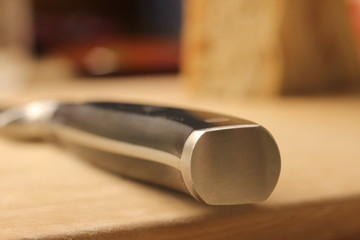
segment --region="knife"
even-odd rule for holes
[[[266,200],[275,188],[279,177],[281,164],[279,150],[273,137],[265,128],[251,121],[231,116],[203,111],[160,106],[110,102],[62,103],[52,100],[46,100],[29,103],[23,106],[7,109],[0,112],[0,133],[14,138],[25,139],[37,139],[48,140],[62,145],[74,153],[98,166],[131,178],[164,186],[184,192],[192,196],[199,201],[211,205],[230,205],[252,203]]]

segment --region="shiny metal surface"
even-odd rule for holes
[[[2,109],[0,113],[0,133],[8,136],[13,138],[24,139],[42,139],[49,135],[51,119],[54,113],[58,107],[58,102],[54,100],[46,100],[40,101],[32,102],[23,106],[12,108],[6,109]]]
[[[166,152],[151,148],[119,141],[112,139],[93,134],[63,125],[54,125],[53,130],[56,134],[60,138],[65,141],[69,141],[74,144],[76,144],[103,151],[115,154],[118,154],[130,157],[138,158],[163,164],[176,168],[180,168],[180,159],[176,156]]]
[[[211,205],[229,205],[250,203],[262,201],[267,199],[275,187],[278,180],[280,167],[280,155],[273,139],[269,133],[262,127],[256,124],[245,124],[243,125],[211,128],[199,130],[192,133],[186,142],[182,158],[184,179],[187,186],[193,196],[199,200]]]
[[[256,202],[265,200],[271,193],[275,187],[280,173],[280,155],[276,143],[267,130],[257,124],[250,121],[229,116],[206,112],[165,107],[119,103],[58,104],[54,101],[45,101],[30,104],[26,106],[14,109],[10,109],[0,113],[0,131],[13,137],[28,138],[55,138],[70,150],[87,160],[101,167],[128,177],[165,186],[188,193],[198,200],[211,205],[230,205]]]

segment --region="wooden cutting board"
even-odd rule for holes
[[[267,127],[277,139],[282,154],[282,171],[278,186],[269,199],[262,203],[238,206],[218,207],[205,206],[180,193],[135,182],[103,171],[55,146],[38,142],[17,142],[0,137],[0,239],[206,239],[323,239],[360,239],[360,98],[352,97],[317,98],[241,99],[232,100],[189,96],[182,89],[176,76],[128,78],[115,80],[66,82],[61,84],[45,84],[41,87],[31,88],[25,92],[3,100],[2,105],[49,97],[76,101],[88,99],[156,103],[212,110],[250,119]]]

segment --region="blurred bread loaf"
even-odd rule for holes
[[[282,0],[228,0],[224,1],[214,0],[186,0],[184,18],[182,70],[184,80],[191,89],[218,94],[229,95],[253,94],[260,95],[293,94],[309,94],[348,90],[359,87],[360,69],[355,43],[352,32],[345,1],[337,0],[294,0],[290,1]]]

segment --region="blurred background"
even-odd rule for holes
[[[174,72],[178,71],[180,21],[181,11],[180,0],[165,1],[161,0],[149,1],[140,0],[132,1],[115,1],[111,0],[99,1],[84,1],[80,0],[71,2],[35,0],[33,1],[34,39],[33,49],[35,57],[41,57],[49,55],[61,55],[67,58],[73,63],[78,74],[94,76],[108,75],[150,73]]]
[[[51,80],[48,74],[42,75],[45,70],[42,66],[59,65],[58,76],[72,76],[94,80],[123,75],[164,74],[181,72],[186,88],[196,92],[206,92],[216,96],[300,94],[314,94],[352,91],[359,88],[360,2],[356,0],[308,1],[285,1],[279,4],[274,1],[264,4],[248,1],[236,1],[220,4],[215,1],[146,0],[102,0],[51,1],[39,0],[0,0],[0,94],[4,95],[23,89],[37,79]],[[49,68],[50,75],[54,75],[53,68]]]
[[[43,62],[51,62],[51,66],[58,65],[58,75],[85,77],[112,76],[125,75],[175,73],[179,71],[179,54],[182,0],[156,0],[152,1],[136,0],[126,0],[118,1],[110,0],[98,1],[94,0],[88,1],[79,0],[73,1],[15,0],[0,0],[0,94],[6,94],[23,89],[41,75],[41,67]]]

